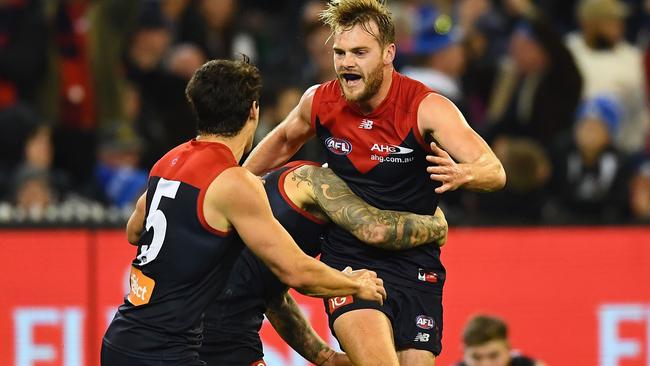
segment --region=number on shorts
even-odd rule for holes
[[[163,212],[158,207],[163,196],[174,200],[180,185],[180,181],[167,180],[161,177],[156,187],[149,210],[149,213],[146,219],[146,223],[145,228],[147,232],[153,229],[153,237],[150,244],[141,246],[141,252],[137,257],[141,265],[152,262],[158,255],[164,242],[167,225],[167,220]]]

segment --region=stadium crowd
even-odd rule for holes
[[[185,86],[194,71],[207,60],[248,55],[261,70],[264,80],[257,142],[294,108],[306,87],[335,78],[329,30],[317,18],[325,0],[0,0],[0,222],[88,220],[118,222],[128,215],[135,200],[145,188],[149,169],[166,150],[195,136],[194,118],[184,96]],[[388,2],[398,23],[398,70],[453,100],[473,127],[488,141],[506,169],[509,181],[503,191],[487,195],[465,191],[448,192],[441,202],[450,224],[602,224],[650,222],[650,150],[648,100],[650,81],[650,0],[394,0]],[[322,160],[321,146],[314,139],[299,152],[295,159]]]

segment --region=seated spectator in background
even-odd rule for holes
[[[630,181],[630,189],[629,204],[632,216],[634,220],[648,223],[650,220],[650,160],[647,160],[642,163],[635,173]]]
[[[122,208],[134,204],[139,197],[145,190],[148,179],[148,175],[146,171],[138,168],[141,150],[141,145],[136,136],[120,136],[120,130],[112,136],[110,136],[100,145],[99,158],[95,171],[95,176],[97,185],[107,204]]]
[[[51,184],[50,176],[46,170],[39,168],[28,166],[23,166],[18,170],[14,176],[13,202],[18,210],[23,210],[30,218],[39,219],[43,217],[47,208],[56,203],[57,200],[55,192]]]
[[[304,46],[307,51],[307,57],[302,72],[302,84],[306,87],[325,82],[336,78],[336,74],[332,64],[333,53],[331,44],[326,44],[331,34],[331,30],[319,20],[312,22],[304,23],[302,30],[303,32]]]
[[[54,153],[52,138],[52,132],[51,127],[45,124],[38,124],[30,133],[26,140],[25,145],[24,156],[21,169],[27,167],[42,171],[48,175],[50,184],[59,199],[68,192],[70,183],[67,174],[63,171],[53,167]]]
[[[440,22],[435,22],[429,28],[424,30],[416,37],[413,51],[415,56],[411,66],[405,66],[401,71],[405,75],[421,82],[428,87],[450,99],[461,109],[464,104],[463,92],[460,83],[465,67],[465,57],[460,30],[458,29],[435,26]]]
[[[582,0],[578,7],[578,15],[581,31],[567,36],[567,45],[571,51],[582,74],[585,84],[583,96],[589,98],[605,93],[615,94],[619,99],[624,113],[617,133],[614,137],[614,145],[622,152],[628,154],[639,152],[645,144],[648,131],[648,111],[645,84],[645,75],[642,64],[642,56],[640,50],[628,43],[624,38],[625,28],[624,20],[629,11],[625,4],[618,0]]]
[[[501,135],[527,137],[536,141],[547,149],[556,143],[557,139],[570,131],[581,93],[582,81],[577,68],[570,54],[559,35],[542,20],[528,20],[519,22],[511,38],[509,57],[502,64],[497,76],[488,107],[486,132],[488,139]]]
[[[11,181],[11,174],[18,167],[24,156],[25,147],[25,143],[29,135],[38,125],[40,121],[35,112],[24,104],[18,104],[11,107],[0,109],[0,201],[5,197],[5,193],[10,191]]]
[[[263,138],[285,118],[298,103],[303,94],[303,89],[295,86],[286,86],[276,91],[273,91],[272,95],[265,95],[264,97],[269,105],[261,109],[260,121],[255,133],[255,144],[259,143]],[[307,160],[320,162],[324,161],[321,143],[315,139],[311,139],[303,145],[299,151],[294,155],[293,160]]]
[[[622,215],[625,207],[626,189],[624,182],[626,177],[624,161],[612,143],[622,120],[622,108],[613,96],[600,96],[585,101],[579,108],[575,125],[573,144],[558,154],[555,172],[554,190],[559,196],[561,210],[567,214],[566,219],[581,218],[611,223]]]
[[[171,48],[171,24],[156,3],[149,3],[141,8],[125,60],[127,76],[131,84],[126,87],[126,105],[129,106],[128,98],[138,98],[139,111],[127,111],[126,120],[131,121],[144,144],[141,165],[146,171],[169,149],[195,136],[196,132],[192,123],[183,123],[194,119],[184,94],[188,73],[205,59],[205,54],[193,45],[184,44]]]
[[[96,159],[97,133],[117,120],[123,120],[123,108],[120,94],[124,77],[121,62],[127,38],[141,1],[81,1],[47,0],[42,1],[49,24],[48,65],[46,81],[38,86],[41,93],[41,113],[52,123],[55,130],[56,165],[68,173],[77,189],[82,191],[92,184],[92,173]]]
[[[169,72],[187,81],[189,81],[196,70],[200,67],[207,61],[203,53],[200,48],[192,44],[180,44],[173,47],[169,52],[166,62],[166,67]]]
[[[487,212],[491,216],[483,219],[489,222],[490,218],[497,217],[500,222],[507,222],[519,224],[524,223],[538,224],[542,220],[544,207],[549,196],[548,187],[552,171],[551,163],[544,149],[539,143],[527,138],[500,138],[493,143],[493,149],[496,155],[502,163],[508,177],[506,185],[503,190],[489,195],[475,194],[479,197],[480,207],[477,212]]]
[[[239,3],[235,0],[199,0],[188,8],[183,17],[178,32],[179,41],[192,43],[199,46],[208,59],[229,59],[244,54],[248,55],[253,63],[258,60],[258,51],[255,39],[248,33],[238,28],[236,22],[236,16]]]
[[[483,315],[478,315],[471,318],[468,322],[463,332],[464,360],[456,366],[546,366],[543,362],[521,355],[511,349],[511,345],[508,336],[508,328],[504,321],[495,317]]]

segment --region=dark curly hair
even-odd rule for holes
[[[259,102],[261,86],[261,77],[258,68],[249,63],[249,59],[244,55],[241,61],[223,60],[213,60],[209,61],[196,71],[186,87],[186,96],[192,107],[197,118],[197,129],[199,134],[212,134],[230,137],[239,133],[248,119],[251,106],[253,102]]]

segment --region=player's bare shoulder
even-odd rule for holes
[[[310,123],[311,117],[312,107],[315,95],[318,88],[322,84],[317,84],[308,88],[303,94],[301,98],[298,106],[301,118],[306,121]]]
[[[257,197],[264,194],[264,189],[261,180],[246,169],[240,166],[236,166],[227,169],[212,181],[205,195],[203,206],[204,214],[207,222],[212,228],[223,231],[231,230],[232,225],[228,219],[229,215],[234,211],[245,209],[249,202],[254,202]]]

